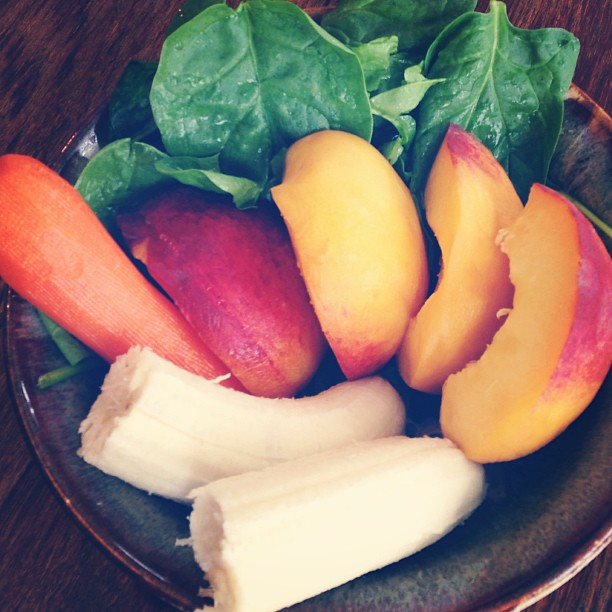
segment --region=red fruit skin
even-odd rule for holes
[[[604,244],[598,236],[594,227],[574,205],[548,187],[536,184],[535,188],[557,199],[569,212],[576,221],[578,247],[581,257],[578,275],[578,287],[575,308],[575,317],[557,367],[552,376],[542,401],[547,401],[556,396],[571,396],[581,392],[588,398],[582,401],[588,403],[593,397],[603,382],[612,364],[612,260]]]
[[[269,397],[293,396],[306,385],[318,368],[326,347],[320,326],[309,300],[286,229],[276,211],[263,208],[240,211],[228,200],[187,187],[181,187],[163,192],[147,202],[139,212],[121,216],[117,222],[132,253],[144,262],[150,275],[171,298],[202,339],[252,394]]]

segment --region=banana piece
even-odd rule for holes
[[[83,459],[103,471],[151,493],[183,501],[193,488],[222,477],[260,468],[356,441],[401,434],[405,424],[405,409],[401,397],[383,378],[375,377],[340,384],[315,396],[296,399],[278,399],[260,398],[227,388],[183,370],[146,349],[135,347],[115,361],[104,381],[101,392],[79,429],[82,445],[78,452]]]
[[[197,563],[202,567],[211,586],[215,609],[224,612],[262,612],[276,610],[294,604],[407,556],[436,541],[465,519],[482,501],[485,489],[483,466],[472,462],[447,439],[393,437],[357,443],[268,468],[216,481],[192,491],[193,508],[190,518],[191,543]]]

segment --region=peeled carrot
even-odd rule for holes
[[[179,366],[208,378],[214,378],[228,373],[227,367],[207,348],[173,304],[142,275],[106,230],[76,189],[55,172],[37,160],[23,155],[7,154],[0,157],[0,275],[10,287],[105,359],[110,362],[133,346],[145,346]],[[226,384],[239,388],[243,386],[232,376]]]

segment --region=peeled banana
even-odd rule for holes
[[[358,443],[270,467],[216,481],[192,491],[193,509],[190,518],[191,543],[196,558],[211,585],[215,609],[224,612],[263,612],[276,610],[294,604],[414,553],[437,540],[466,518],[482,501],[485,489],[484,471],[481,465],[472,462],[448,440],[436,438],[410,438],[399,436]]]
[[[278,399],[260,398],[227,388],[181,369],[148,350],[135,347],[115,361],[104,381],[101,392],[79,429],[82,444],[78,453],[84,460],[102,470],[148,492],[183,501],[191,490],[210,481],[344,445],[356,441],[402,434],[405,424],[405,409],[401,397],[383,378],[375,377],[340,384],[315,396],[296,399]]]

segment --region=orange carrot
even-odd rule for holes
[[[208,378],[213,378],[227,373],[228,369],[203,343],[171,302],[145,279],[107,231],[78,192],[64,179],[42,163],[30,157],[16,154],[0,155],[0,275],[10,287],[109,362],[135,345],[146,346],[163,357],[186,369]],[[242,388],[233,376],[226,384]]]

